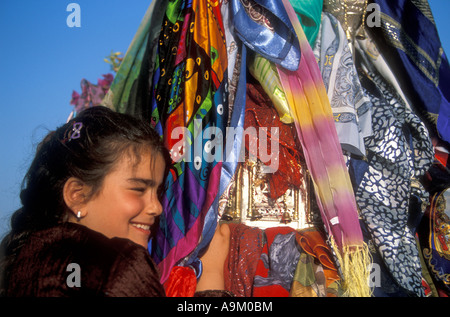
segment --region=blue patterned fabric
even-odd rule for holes
[[[415,110],[427,124],[431,132],[446,142],[450,142],[450,68],[448,60],[442,48],[438,32],[427,0],[375,0],[374,2],[380,6],[381,12],[381,28],[370,28],[370,32],[375,32],[377,41],[390,66],[399,76],[401,86],[411,102]]]
[[[317,60],[328,95],[332,109],[339,140],[344,151],[361,157],[366,155],[364,139],[372,134],[371,110],[372,106],[369,99],[365,94],[358,77],[352,54],[345,33],[338,20],[331,13],[324,12],[322,16],[322,21],[315,45],[313,50]]]
[[[299,43],[292,25],[281,1],[271,0],[232,0],[233,18],[236,34],[244,43],[250,49],[258,53],[269,60],[280,65],[285,68],[291,70],[297,70],[301,56]],[[261,19],[255,22],[255,16],[249,17],[248,10],[255,10],[264,10],[264,14],[260,14]],[[253,1],[259,6],[252,6]]]
[[[417,116],[407,108],[395,91],[385,83],[380,75],[371,72],[369,77],[362,80],[363,86],[367,91],[373,105],[372,122],[374,131],[373,136],[366,138],[367,160],[350,159],[349,169],[354,181],[357,202],[360,209],[360,215],[367,230],[370,244],[376,249],[393,280],[398,286],[398,290],[410,295],[423,296],[421,268],[417,245],[415,239],[415,230],[423,214],[423,210],[416,211],[417,204],[411,204],[411,200],[416,198],[420,202],[428,201],[428,195],[424,188],[414,182],[422,177],[431,165],[433,161],[433,148],[426,128]]]

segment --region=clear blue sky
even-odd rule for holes
[[[0,170],[0,237],[8,230],[10,214],[20,206],[19,195],[21,182],[33,156],[36,145],[47,132],[65,122],[72,109],[70,102],[72,90],[80,91],[80,82],[83,77],[94,83],[104,74],[110,72],[109,65],[102,60],[113,50],[125,53],[149,5],[152,0],[46,0],[42,1],[24,0],[7,0],[0,3]],[[429,0],[445,50],[450,55],[450,18],[450,0]],[[70,2],[79,3],[81,10],[81,28],[69,28],[65,20],[70,13],[65,10]]]

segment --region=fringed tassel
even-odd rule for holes
[[[372,291],[369,285],[370,274],[371,270],[372,258],[368,246],[364,242],[362,246],[345,246],[342,250],[337,246],[333,237],[329,237],[329,242],[337,259],[341,277],[340,285],[343,292],[342,297],[372,297]]]

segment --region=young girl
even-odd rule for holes
[[[37,149],[37,153],[25,178],[21,195],[23,207],[14,213],[11,219],[11,232],[2,240],[0,258],[0,294],[6,296],[165,296],[156,267],[149,255],[147,247],[154,225],[162,211],[160,200],[169,163],[169,154],[160,141],[159,135],[146,123],[127,115],[120,114],[101,106],[87,109],[69,122],[46,136]]]

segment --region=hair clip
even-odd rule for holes
[[[80,138],[80,133],[83,126],[83,123],[81,122],[74,122],[72,130],[68,133],[68,141],[72,141],[71,140]]]

